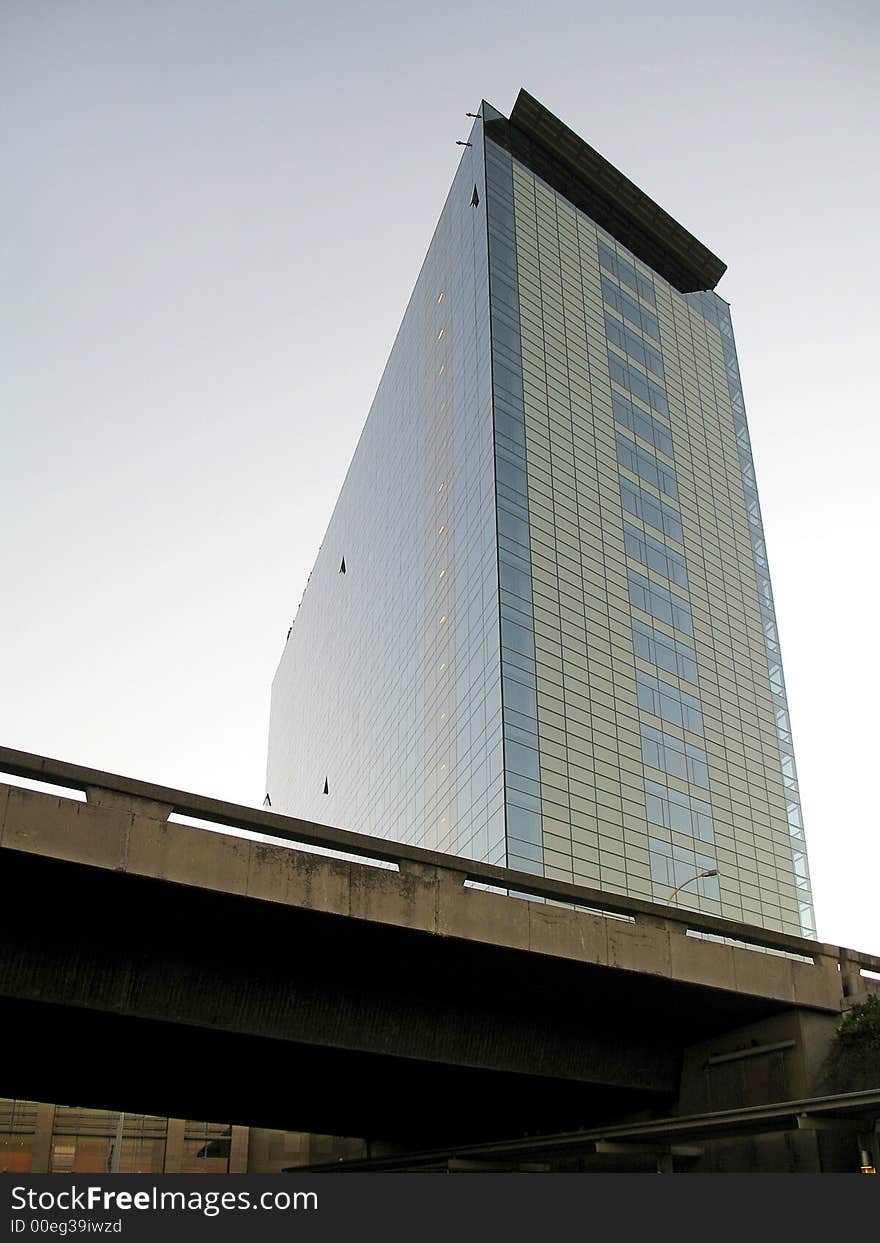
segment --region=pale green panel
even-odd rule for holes
[[[745,780],[730,781],[734,804],[747,804],[752,815],[761,897],[766,909],[775,888],[784,923],[798,924],[798,910],[777,732],[761,618],[756,575],[731,406],[719,332],[688,307],[696,329],[704,331],[707,348],[706,367],[711,369],[713,389],[720,394],[717,406],[717,425],[722,457],[714,463],[718,473],[726,479],[730,501],[730,538],[737,548],[737,555],[724,564],[733,586],[729,591],[733,639],[733,680],[727,679],[721,688],[722,703],[730,710],[739,704],[743,721]]]
[[[798,932],[797,902],[765,645],[733,417],[719,331],[675,291],[657,279],[655,289],[675,450],[675,461],[688,565],[689,589],[695,632],[718,861],[722,876],[722,909],[726,915]]]
[[[631,475],[618,459],[598,240],[617,245],[571,204],[514,161],[514,196],[522,338],[531,551],[538,672],[538,716],[545,858],[552,873],[613,891],[663,898],[652,884],[645,796],[645,777],[689,797],[696,791],[686,780],[646,768],[643,758],[636,674],[657,671],[633,655],[632,618],[645,616],[631,606],[620,490],[621,475],[660,500],[653,484]],[[691,607],[699,686],[677,680],[681,690],[699,697],[705,736],[691,736],[663,721],[666,733],[705,750],[721,898],[699,898],[701,909],[798,932],[798,910],[762,619],[732,408],[719,330],[675,290],[636,260],[635,269],[652,281],[675,458],[632,433],[636,444],[675,472],[688,577],[686,597]],[[651,825],[650,834],[684,846],[686,836]],[[676,632],[655,616],[655,632],[673,639]],[[627,511],[626,522],[649,533],[651,529]],[[662,584],[663,577],[650,568],[647,579]]]
[[[526,402],[526,441],[538,673],[538,711],[544,850],[555,874],[611,891],[651,897],[651,888],[636,689],[613,422],[595,225],[514,162],[514,191]]]

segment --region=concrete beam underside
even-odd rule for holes
[[[88,803],[0,786],[0,853],[2,860],[0,1011],[20,1031],[19,1084],[0,1084],[4,1093],[114,1106],[113,1093],[137,1071],[145,1112],[207,1118],[299,1130],[416,1137],[423,1132],[476,1136],[580,1125],[670,1103],[676,1094],[684,1047],[697,1039],[794,1007],[839,1012],[841,989],[837,963],[824,956],[808,964],[687,938],[662,921],[628,922],[463,887],[455,873],[410,862],[396,872],[171,823],[162,804],[91,792]],[[46,1081],[48,1033],[67,1036],[71,1057],[52,1068],[52,1091]],[[216,1080],[200,1082],[200,1067],[220,1057],[230,1070],[219,1099]]]

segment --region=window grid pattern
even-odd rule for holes
[[[668,587],[629,567],[627,575],[631,607],[653,618],[651,626],[634,616],[631,623],[635,657],[658,668],[658,678],[649,685],[640,670],[637,695],[640,708],[693,733],[703,733],[703,715],[698,696],[679,687],[676,695],[664,680],[667,675],[698,685],[697,657],[694,646],[664,632],[664,625],[693,639],[694,627],[690,603],[683,596],[688,584],[687,558],[646,532],[640,537],[632,524],[624,523],[624,544],[649,572],[662,573],[669,581]],[[679,542],[685,540],[680,515],[673,516],[672,505],[679,497],[671,425],[667,431],[665,420],[670,414],[667,393],[658,394],[654,380],[634,375],[630,366],[626,377],[609,350],[611,378],[631,389],[632,398],[626,402],[636,423],[639,397],[654,413],[641,412],[641,423],[650,420],[650,435],[640,437],[651,444],[651,453],[617,431],[616,453],[619,466],[639,478],[641,495],[634,497],[625,475],[621,477],[621,495],[625,508]],[[648,838],[654,898],[663,901],[670,897],[666,855],[655,859],[658,824],[677,834],[679,847],[685,834],[693,839],[683,846],[691,851],[713,841],[711,807],[708,802],[647,778],[645,784],[646,815],[653,834]],[[664,380],[662,353],[646,340],[640,342],[631,327],[619,326],[606,309],[605,324],[608,341],[644,366],[656,379]],[[605,304],[614,306],[646,335],[662,345],[658,318],[603,273],[600,282]],[[635,266],[600,239],[598,246],[599,264],[615,274],[629,274]],[[720,897],[719,883],[694,889],[702,879],[695,873],[683,885],[683,901]],[[636,292],[656,308],[653,281],[648,295],[648,277],[636,271]],[[645,722],[642,726],[642,756],[646,767],[654,756],[654,747],[645,755]],[[621,395],[612,393],[616,422],[620,422]],[[659,506],[651,492],[659,493]]]
[[[638,484],[621,475],[619,480],[620,498],[623,509],[644,523],[680,545],[683,541],[683,531],[680,512],[670,504]]]
[[[596,227],[514,161],[514,214],[516,227],[538,701],[538,729],[545,872],[618,891],[657,897],[651,870],[640,725],[642,688],[632,636],[633,609],[658,619],[641,658],[656,657],[657,642],[696,687],[696,652],[682,641],[681,655],[663,625],[691,633],[687,571],[667,399],[661,353],[632,330],[634,326],[650,337],[631,294],[619,287],[616,303],[608,277],[602,285]],[[698,695],[653,677],[651,704],[693,731],[703,728]],[[623,273],[642,302],[653,300],[653,282],[622,257],[613,274]],[[630,541],[648,575],[628,564],[622,513],[632,514]],[[661,557],[667,582],[654,581]],[[646,325],[658,322],[646,308]],[[619,322],[609,306],[629,322]]]
[[[658,322],[656,316],[623,288],[617,285],[602,273],[601,280],[602,295],[606,305],[614,308],[628,324],[635,326],[647,337],[659,345],[661,340]],[[613,253],[606,247],[606,252],[613,257]]]
[[[628,578],[630,601],[634,607],[689,636],[693,636],[693,623],[691,611],[687,601],[661,585],[650,580],[633,569],[628,569]]]
[[[726,307],[716,295],[684,296],[655,281],[664,357],[676,350],[680,369],[666,367],[680,496],[700,680],[722,910],[734,917],[796,933],[809,930],[801,920],[801,897],[793,864],[786,793],[781,781],[776,706],[772,700],[762,605],[766,595],[759,582],[751,535],[757,498],[749,502],[741,460],[742,434],[730,387],[722,333],[702,306]]]
[[[653,836],[649,836],[652,879],[658,887],[667,892],[671,892],[680,887],[686,887],[690,894],[696,893],[700,898],[718,902],[721,895],[718,877],[707,877],[702,874],[715,868],[715,863],[712,855]]]
[[[636,333],[612,315],[606,313],[605,320],[606,335],[609,342],[636,361],[650,373],[662,379],[663,373],[662,357],[659,352],[648,344]]]
[[[509,867],[542,875],[543,864],[535,644],[521,340],[514,213],[512,160],[509,154],[490,141],[486,149],[486,189],[493,366],[492,370],[498,535],[506,836]]]
[[[632,623],[633,645],[636,657],[657,667],[665,672],[696,686],[699,681],[696,658],[696,651],[692,645],[679,638],[668,634],[657,626],[647,623],[640,618],[633,617]]]
[[[638,407],[620,393],[612,391],[612,404],[615,421],[660,453],[671,459],[673,455],[671,428],[656,416]]]
[[[711,806],[705,799],[696,798],[673,787],[649,779],[645,781],[647,815],[649,823],[655,826],[659,825],[675,833],[689,835],[711,845],[714,839],[712,823]]]
[[[659,900],[695,872],[717,866],[719,877],[694,882],[678,900],[732,917],[797,933],[812,928],[806,856],[772,601],[729,315],[716,295],[681,295],[515,159],[484,140],[475,126],[292,631],[274,688],[268,791],[283,811]],[[670,825],[649,818],[649,795],[666,802]],[[711,816],[713,846],[700,838],[704,813]],[[330,796],[315,795],[327,775]]]
[[[267,787],[274,809],[352,830],[505,864],[498,577],[484,167],[480,124],[471,135],[379,386],[273,682]],[[476,184],[480,205],[471,206]]]
[[[704,735],[704,725],[700,701],[696,696],[680,688],[661,676],[654,676],[638,669],[636,675],[638,704],[643,713],[696,735]]]
[[[624,539],[627,558],[650,570],[654,571],[670,581],[687,590],[688,585],[686,560],[683,555],[661,540],[636,527],[624,520]]]
[[[720,333],[687,298],[648,271],[566,201],[514,160],[514,199],[521,320],[545,864],[546,872],[661,898],[657,868],[652,874],[644,780],[637,794],[635,763],[647,768],[640,735],[635,753],[629,727],[634,720],[701,748],[714,829],[714,849],[700,842],[688,856],[720,874],[695,883],[678,900],[766,926],[800,931],[791,849],[779,851],[779,793],[772,778],[768,726],[777,724],[763,687],[767,677],[766,654],[756,652],[754,623],[758,602],[742,487]],[[614,284],[658,320],[664,382],[606,338],[608,316],[651,335],[607,295]],[[629,571],[638,569],[644,579],[691,605],[693,636],[632,606]],[[617,458],[626,431],[647,459],[674,471],[676,498]],[[625,662],[623,618],[636,669]],[[669,670],[670,652],[689,663]],[[654,650],[637,656],[637,636]],[[614,475],[620,509],[608,490]],[[669,640],[686,644],[678,653]]]
[[[770,689],[775,715],[782,778],[786,799],[786,813],[791,841],[792,863],[798,895],[798,912],[802,936],[816,937],[815,918],[793,745],[781,658],[781,653],[759,500],[729,306],[717,294],[707,293],[687,295],[688,300],[718,329],[736,437],[736,443],[757,583],[759,605],[762,619]]]
[[[617,455],[620,465],[634,474],[669,499],[676,500],[678,493],[674,469],[655,456],[629,440],[625,435],[617,434],[616,439]]]
[[[709,788],[707,759],[705,750],[661,729],[657,729],[643,722],[641,726],[642,749],[646,767],[656,769],[697,787]]]
[[[656,562],[659,546],[673,547],[686,557],[686,575],[694,623],[694,646],[699,662],[700,711],[711,790],[720,909],[734,918],[814,936],[806,864],[787,709],[779,693],[783,686],[766,560],[728,308],[715,294],[681,295],[654,274],[651,295],[646,294],[649,273],[600,230],[600,263],[608,288],[615,278],[658,320],[664,366],[664,397],[630,356],[625,363],[609,348],[611,389],[624,388],[629,405],[650,415],[655,425],[670,425],[675,451],[652,444],[658,459],[674,461],[678,490],[675,507],[649,481],[622,468],[620,490],[628,527],[652,537],[652,571],[674,581]],[[691,713],[693,704],[672,705],[667,687],[676,678],[660,668],[653,699],[671,715]],[[629,547],[643,565],[649,549],[630,534]],[[653,618],[655,636],[666,631],[665,623]],[[632,269],[643,279],[633,288]],[[649,448],[651,438],[634,433]],[[705,892],[703,883],[687,889]],[[663,727],[675,734],[675,723]]]

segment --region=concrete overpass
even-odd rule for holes
[[[15,1050],[0,1061],[0,1095],[436,1145],[572,1130],[629,1118],[728,1106],[810,1095],[827,1040],[843,1005],[876,986],[862,971],[880,971],[880,959],[851,950],[359,835],[0,747],[0,772],[85,793],[86,801],[0,784],[0,1021]],[[283,839],[273,844],[177,822],[182,815],[241,832]],[[339,851],[362,861],[305,853],[299,845]],[[688,931],[737,939],[744,947],[696,939]]]

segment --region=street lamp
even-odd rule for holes
[[[717,867],[710,869],[706,869],[695,874],[677,886],[670,895],[668,902],[671,904],[677,893],[688,885],[697,880],[704,878],[716,877],[718,873]]]

